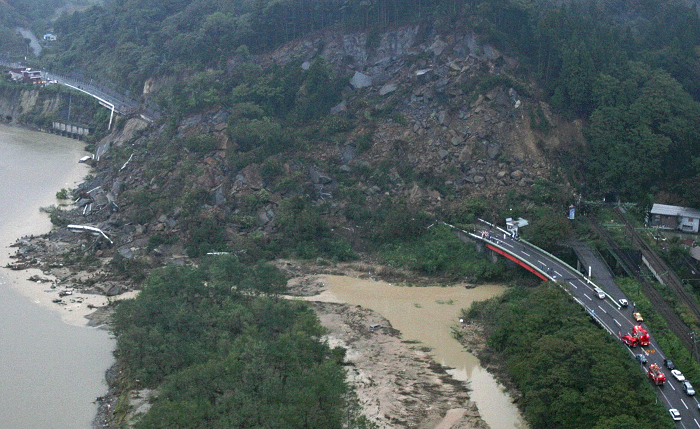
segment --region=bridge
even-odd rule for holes
[[[587,276],[560,259],[526,240],[515,237],[505,230],[479,218],[480,223],[476,230],[469,232],[445,223],[463,242],[474,241],[480,250],[488,249],[494,259],[500,255],[521,266],[542,280],[556,282],[576,302],[581,305],[594,321],[617,340],[620,336],[632,330],[633,326],[639,324],[631,315],[637,310],[631,300],[627,306],[621,305],[621,299],[628,299],[614,283],[600,287]],[[693,396],[687,396],[669,372],[665,388],[653,386],[662,402],[668,408],[676,408],[681,412],[682,420],[674,423],[680,428],[700,428],[700,412],[698,400]],[[642,353],[648,358],[648,365],[656,364],[662,369],[665,356],[654,337],[650,333],[650,345],[637,350],[636,353]],[[630,348],[626,348],[633,357],[635,353]],[[640,364],[641,370],[646,369]]]
[[[83,79],[65,74],[42,71],[42,77],[45,82],[62,85],[85,94],[96,99],[99,104],[111,110],[108,128],[109,131],[113,122],[114,114],[125,115],[134,115],[141,109],[140,117],[148,122],[152,122],[160,116],[157,110],[151,109],[142,109],[138,100],[129,97],[128,94],[124,94],[114,90],[105,85],[96,82],[92,79]],[[10,68],[18,68],[27,67],[26,65],[0,60],[0,65]]]

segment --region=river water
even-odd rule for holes
[[[2,267],[0,271],[0,428],[37,429],[89,429],[98,409],[92,400],[108,391],[103,374],[113,362],[114,341],[106,331],[64,323],[58,310],[38,305],[28,289],[47,288],[25,280],[30,274],[26,272],[12,272]],[[53,135],[0,126],[0,265],[5,266],[13,249],[7,247],[21,236],[48,231],[51,226],[46,215],[39,212],[39,208],[56,203],[55,194],[60,188],[72,188],[88,171],[76,161],[85,154],[82,149],[83,143]]]
[[[477,405],[481,416],[492,429],[524,429],[528,427],[507,393],[491,374],[481,367],[477,358],[464,350],[463,346],[451,335],[451,328],[457,327],[460,310],[469,307],[472,302],[485,300],[501,294],[506,290],[504,286],[490,285],[467,289],[463,286],[445,287],[409,287],[393,285],[380,281],[365,280],[342,276],[322,276],[328,294],[323,300],[337,301],[372,309],[387,319],[395,329],[400,331],[404,340],[417,340],[432,349],[432,354],[437,362],[449,368],[448,372],[454,378],[468,383],[471,390],[470,397]]]

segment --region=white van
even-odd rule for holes
[[[599,299],[605,299],[606,297],[606,296],[605,292],[601,289],[597,287],[594,288],[594,289]]]

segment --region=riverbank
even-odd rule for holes
[[[480,429],[489,427],[481,417],[476,405],[470,398],[470,391],[467,384],[454,379],[448,372],[446,368],[435,361],[429,348],[419,342],[407,340],[405,335],[393,327],[391,321],[371,309],[343,302],[326,288],[332,277],[345,278],[352,282],[352,277],[317,275],[311,273],[289,280],[289,294],[309,302],[327,331],[326,339],[331,347],[341,346],[346,349],[348,379],[354,386],[364,414],[383,428],[407,428]]]
[[[470,417],[474,417],[493,429],[527,428],[514,402],[519,395],[498,383],[492,374],[454,338],[453,331],[459,329],[459,312],[475,301],[481,301],[501,294],[507,288],[499,285],[445,284],[438,286],[428,278],[416,278],[417,282],[407,283],[404,275],[395,276],[388,282],[375,273],[386,271],[381,267],[359,263],[324,266],[305,265],[281,260],[277,265],[290,275],[289,292],[308,302],[314,307],[332,342],[336,341],[348,350],[347,354],[352,370],[351,378],[363,403],[371,405],[365,411],[382,425],[388,425],[381,416],[394,415],[385,408],[415,417],[410,409],[394,409],[394,404],[401,402],[401,396],[388,398],[387,393],[392,391],[391,385],[403,374],[400,369],[409,365],[396,356],[415,353],[432,362],[433,376],[450,385],[468,387],[466,409],[474,409],[467,422],[456,419],[452,425],[480,425]],[[458,415],[447,406],[455,395],[446,394],[431,398],[429,394],[416,390],[410,399],[445,417]],[[385,329],[401,338],[400,345],[407,350],[394,349],[382,337]],[[446,407],[432,407],[435,402],[444,402]],[[482,336],[482,349],[487,344]]]
[[[87,292],[75,288],[73,280],[86,281],[90,279],[90,273],[78,273],[72,276],[69,268],[54,262],[49,270],[42,270],[35,267],[42,266],[40,258],[50,252],[59,253],[64,244],[60,242],[52,242],[44,236],[52,230],[52,224],[47,213],[39,209],[57,205],[56,192],[62,189],[74,189],[81,183],[89,172],[89,167],[77,161],[85,153],[79,148],[80,142],[75,142],[75,160],[66,171],[49,172],[48,177],[42,177],[40,171],[30,169],[24,173],[37,180],[50,180],[55,191],[29,197],[22,195],[23,204],[15,204],[21,209],[14,212],[10,220],[0,225],[0,265],[3,275],[7,279],[14,290],[44,308],[60,313],[63,321],[68,324],[76,326],[86,326],[91,322],[87,317],[97,309],[108,305],[110,300],[103,294]],[[15,266],[19,255],[29,253],[28,246],[35,248],[46,247],[44,254],[33,254],[34,263],[21,265],[15,270],[5,268]],[[3,132],[12,134],[16,137],[32,131],[17,127],[7,127]],[[91,325],[101,324],[101,319]],[[56,137],[47,134],[46,138]]]
[[[43,299],[42,295],[58,295],[60,289],[51,287],[56,285],[40,270],[13,271],[3,267],[12,262],[16,248],[10,246],[20,237],[35,237],[49,231],[52,226],[46,214],[38,210],[56,203],[56,192],[62,188],[73,188],[88,172],[86,166],[76,161],[84,154],[82,144],[76,141],[14,127],[0,126],[0,200],[4,202],[0,208],[0,285],[2,295],[0,324],[3,340],[0,346],[0,427],[73,429],[89,428],[97,407],[91,401],[107,389],[103,374],[112,362],[113,341],[106,332],[85,327],[87,320],[73,320],[77,310],[64,310]],[[40,279],[41,283],[29,280],[29,278]]]

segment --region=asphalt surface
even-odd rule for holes
[[[633,319],[632,315],[635,311],[633,301],[627,298],[618,287],[609,285],[604,288],[605,296],[602,300],[594,290],[595,286],[580,273],[566,263],[522,240],[516,240],[500,228],[487,226],[483,230],[471,235],[475,238],[481,240],[489,247],[493,247],[505,252],[539,272],[539,274],[559,283],[603,328],[616,338],[631,332],[634,325],[640,324]],[[698,399],[694,396],[689,396],[682,390],[682,383],[676,380],[664,365],[665,356],[653,336],[644,323],[640,323],[650,334],[650,346],[627,348],[633,360],[636,354],[644,354],[648,361],[645,365],[640,364],[640,370],[645,372],[651,364],[657,364],[668,380],[663,386],[653,386],[666,409],[675,408],[681,413],[681,421],[675,422],[677,427],[700,429],[700,412]],[[619,304],[619,299],[628,299],[630,305],[623,307]]]

